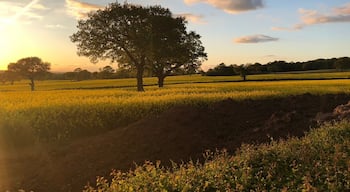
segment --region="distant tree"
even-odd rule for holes
[[[248,66],[250,65],[240,65],[234,68],[236,72],[237,73],[241,76],[243,81],[246,81],[246,77],[248,74]]]
[[[5,74],[5,72],[1,72],[3,73],[0,73],[0,81],[3,83],[1,84],[5,84],[7,80],[7,78]]]
[[[81,81],[80,74],[82,70],[79,66],[77,69],[76,67],[73,71],[74,75],[74,79],[77,81]]]
[[[32,91],[36,90],[35,89],[35,84],[34,80],[46,75],[45,74],[50,70],[50,63],[46,62],[43,62],[40,58],[36,57],[29,57],[18,60],[16,63],[10,63],[8,66],[8,71],[11,72],[15,73],[29,79],[30,81],[29,85],[30,85]]]
[[[329,60],[323,59],[315,59],[317,60],[312,60],[304,62],[302,66],[303,70],[316,70],[329,69],[333,68],[332,63],[329,62]]]
[[[74,72],[69,72],[65,73],[66,78],[71,80],[80,81],[87,80],[92,78],[92,73],[87,70],[84,70],[80,68],[77,68],[72,71]]]
[[[136,76],[136,75],[135,71],[131,68],[125,68],[121,67],[117,69],[115,73],[115,77],[120,79],[121,78],[132,78]]]
[[[266,73],[267,71],[266,65],[263,65],[259,63],[253,63],[255,64],[250,64],[246,66],[247,70],[250,74],[259,74]]]
[[[45,78],[45,79],[50,80],[65,80],[65,76],[64,73],[57,72],[55,73],[48,72],[48,74]]]
[[[317,70],[318,68],[318,67],[315,62],[311,61],[306,61],[308,62],[303,62],[302,68],[304,69],[302,70]]]
[[[7,81],[9,81],[11,85],[13,85],[15,81],[19,81],[21,78],[20,74],[18,74],[14,72],[8,70],[4,72],[5,77]]]
[[[209,69],[206,73],[207,76],[230,76],[237,75],[237,74],[234,69],[234,66],[232,65],[228,65],[230,66],[225,65],[225,63],[220,63],[220,64],[216,66],[212,69]]]
[[[74,81],[76,80],[76,73],[74,72],[65,72],[63,75],[65,80],[69,80]]]
[[[81,82],[83,80],[88,80],[92,78],[92,73],[89,71],[85,69],[81,71],[79,75],[80,77]]]
[[[272,61],[274,62],[269,62],[267,65],[267,71],[270,72],[285,72],[290,71],[290,64],[285,61]]]
[[[292,63],[292,68],[291,66],[292,71],[302,71],[303,69],[303,63],[301,62],[294,62],[296,63]]]
[[[20,78],[19,74],[6,70],[7,71],[5,71],[1,73],[0,74],[0,80],[2,83],[3,84],[7,83],[5,82],[10,82],[11,85],[15,84],[14,83],[14,81],[16,81],[20,80],[21,76]]]
[[[348,69],[350,69],[350,58],[348,57],[341,57],[343,58],[339,58],[335,61],[334,65],[337,70],[342,71]]]
[[[96,71],[91,73],[91,78],[94,79],[98,79],[98,74],[100,74]]]
[[[114,75],[115,71],[112,67],[108,65],[109,66],[106,66],[99,70],[99,78],[105,79],[109,79],[113,78],[113,73]]]

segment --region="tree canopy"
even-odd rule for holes
[[[350,58],[346,57],[343,57],[336,60],[334,64],[336,69],[340,71],[347,70],[345,69],[350,69]]]
[[[195,72],[201,65],[202,61],[207,59],[207,54],[203,51],[205,50],[200,40],[201,36],[192,31],[188,32],[187,33],[186,28],[187,21],[182,17],[173,18],[173,17],[170,11],[169,13],[163,16],[154,17],[152,21],[153,30],[152,37],[152,47],[153,53],[150,61],[152,70],[154,74],[158,77],[158,83],[159,87],[163,87],[164,78],[169,75],[177,69],[181,67],[185,70]]]
[[[89,57],[92,62],[97,62],[102,59],[109,59],[113,62],[117,62],[120,67],[132,68],[136,69],[137,87],[137,91],[143,91],[143,73],[146,67],[152,69],[157,76],[162,70],[162,77],[168,75],[169,71],[185,65],[200,66],[201,58],[207,58],[200,40],[200,36],[192,32],[186,33],[185,19],[181,17],[174,17],[169,9],[156,6],[145,7],[126,3],[122,4],[116,2],[109,5],[105,9],[90,13],[87,19],[78,21],[78,31],[71,36],[71,41],[77,43],[78,51],[78,55]]]
[[[343,70],[350,69],[350,57],[340,57],[342,58],[318,59],[302,62],[294,62],[278,61],[268,62],[267,64],[263,64],[257,63],[244,65],[246,68],[248,74],[257,74],[285,72],[299,71],[318,70],[337,70],[341,71]],[[236,75],[240,74],[238,68],[243,65],[230,64],[232,65],[225,65],[223,62],[214,67],[208,70],[204,75],[213,76],[227,76]]]
[[[40,58],[36,57],[29,57],[18,60],[16,63],[10,63],[8,66],[8,71],[14,73],[15,73],[21,76],[29,79],[30,81],[29,85],[30,85],[32,92],[33,90],[34,92],[35,88],[34,80],[43,76],[50,70],[50,63],[46,62],[43,62]]]

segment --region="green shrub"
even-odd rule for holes
[[[161,192],[166,191],[199,191],[317,191],[350,191],[350,122],[343,122],[334,124],[327,124],[318,129],[312,130],[308,135],[301,139],[291,138],[286,141],[273,141],[268,144],[258,146],[250,145],[244,145],[237,151],[235,155],[228,155],[225,151],[214,153],[206,152],[206,161],[202,163],[189,162],[185,164],[175,164],[170,168],[162,167],[159,162],[155,164],[148,162],[132,171],[125,173],[118,171],[113,171],[111,175],[113,179],[110,181],[100,176],[95,187],[88,186],[84,192],[111,191],[157,191]]]

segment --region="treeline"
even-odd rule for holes
[[[42,74],[35,79],[42,80],[64,80],[79,81],[97,79],[108,79],[125,78],[134,77],[134,74],[132,70],[122,69],[116,70],[114,69],[110,66],[105,66],[105,67],[101,69],[97,72],[91,72],[85,69],[79,68],[77,68],[70,72],[60,73],[54,73],[47,71],[48,72]],[[15,81],[18,81],[26,78],[22,75],[10,70],[5,70],[7,71],[0,72],[0,80],[2,84],[11,83],[9,84],[14,84]]]
[[[264,64],[256,63],[252,64],[238,65],[235,64],[229,65],[222,63],[213,68],[208,70],[204,75],[211,76],[226,76],[241,75],[242,77],[249,74],[263,74],[267,73],[288,72],[298,71],[319,70],[328,70],[335,69],[339,71],[350,69],[350,57],[343,57],[341,58],[323,59],[319,59],[303,62],[297,62],[275,61]],[[241,74],[243,70],[244,74]]]
[[[79,68],[74,69],[73,71],[61,73],[47,72],[37,77],[38,80],[61,80],[82,81],[86,80],[105,79],[115,79],[132,78],[136,78],[136,69],[122,68],[115,69],[108,65],[96,71],[92,72],[85,69]],[[0,71],[0,82],[3,84],[14,84],[15,81],[19,81],[26,78],[11,71],[7,70],[5,71]],[[185,68],[181,67],[173,71],[168,76],[182,75],[186,75],[191,74],[198,73],[198,70],[192,70]],[[156,75],[150,70],[146,69],[144,73],[144,77],[155,77]]]
[[[77,68],[70,72],[60,73],[55,73],[50,75],[52,76],[48,77],[48,78],[52,80],[64,80],[79,81],[97,79],[114,79],[127,78],[131,78],[135,77],[135,73],[133,70],[129,69],[115,69],[108,65],[98,70],[100,71],[91,72],[85,69],[79,68]]]

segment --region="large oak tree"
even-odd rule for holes
[[[143,73],[147,58],[149,54],[151,41],[150,36],[152,29],[149,20],[150,15],[149,10],[141,6],[126,3],[122,5],[116,2],[110,4],[105,9],[90,13],[87,19],[78,21],[78,31],[71,36],[71,41],[77,43],[78,51],[78,55],[89,57],[92,62],[95,63],[102,59],[109,59],[113,62],[117,62],[121,65],[125,65],[126,61],[130,61],[129,64],[137,70],[137,91],[144,91],[143,84]]]
[[[203,61],[207,59],[207,55],[204,51],[204,48],[200,40],[200,36],[193,31],[187,32],[185,26],[185,20],[182,18],[175,18],[172,25],[160,25],[156,34],[154,35],[159,37],[157,38],[153,38],[159,41],[154,43],[155,47],[151,64],[152,69],[158,80],[158,86],[163,87],[165,78],[170,75],[180,67],[184,70],[190,72],[194,72],[199,69]],[[167,23],[172,23],[170,21]]]
[[[166,75],[169,75],[169,71],[173,70],[181,66],[195,63],[198,65],[200,60],[195,55],[206,56],[199,40],[200,36],[193,32],[187,33],[184,18],[180,17],[174,17],[169,10],[158,6],[143,7],[126,3],[120,4],[117,2],[109,5],[104,9],[89,14],[87,19],[78,21],[78,31],[71,36],[71,41],[77,43],[78,51],[78,55],[89,57],[92,62],[97,62],[102,59],[109,59],[113,62],[117,62],[120,67],[123,67],[136,69],[137,75],[137,91],[144,91],[143,84],[143,73],[146,67],[152,69],[158,77],[163,81]],[[194,53],[198,50],[202,50],[203,53]]]

